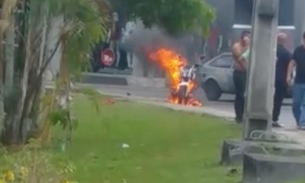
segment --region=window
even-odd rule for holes
[[[226,56],[222,56],[214,60],[210,63],[210,66],[222,68],[231,68],[231,67],[233,64],[233,59],[231,55],[224,55]]]
[[[235,0],[235,17],[234,24],[247,25],[251,25],[252,19],[252,15],[254,0]],[[279,5],[279,23],[278,21],[279,26],[290,26],[294,25],[294,6],[295,0],[280,0]]]

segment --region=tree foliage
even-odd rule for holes
[[[2,5],[0,28],[0,43],[8,35],[15,36],[17,41],[16,56],[10,53],[9,58],[0,46],[0,80],[5,83],[0,82],[0,116],[3,119],[4,129],[0,128],[0,132],[2,137],[2,142],[9,144],[16,143],[23,143],[34,133],[49,121],[41,117],[45,106],[42,106],[41,99],[44,93],[43,76],[48,66],[56,53],[60,53],[61,58],[57,60],[60,64],[60,68],[63,88],[70,90],[67,86],[71,72],[87,59],[87,54],[90,54],[92,47],[106,35],[105,25],[107,14],[105,14],[107,7],[103,1],[98,0],[5,0]],[[4,65],[14,64],[16,62],[15,70],[12,70],[14,78],[11,80],[14,91],[10,92],[11,97],[3,95],[3,87],[6,83],[6,79],[2,73],[7,71]],[[7,34],[11,29],[6,28],[11,26],[15,27],[15,35]],[[3,47],[8,50],[12,49],[8,44]],[[3,110],[2,104],[11,106]],[[20,16],[16,17],[16,12],[19,12]],[[69,95],[69,91],[61,93]],[[16,22],[10,20],[16,18]],[[5,100],[1,101],[2,96]]]
[[[105,1],[93,0],[49,0],[51,4],[50,5],[50,9],[56,10],[55,14],[63,16],[63,19],[65,27],[61,35],[61,40],[65,47],[65,57],[64,59],[68,62],[71,72],[77,73],[81,70],[82,63],[87,63],[89,58],[86,54],[90,54],[94,45],[105,38],[106,32],[106,23],[108,18],[107,5],[105,8]]]
[[[155,24],[165,29],[169,34],[175,34],[180,32],[191,31],[199,29],[205,36],[209,29],[211,23],[214,19],[215,15],[214,10],[207,4],[202,0],[113,0],[111,2],[115,9],[122,13],[127,19],[135,19],[140,18],[143,22],[145,26],[150,27]]]

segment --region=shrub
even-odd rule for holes
[[[3,150],[4,158],[3,166],[0,168],[4,167],[2,170],[2,174],[0,178],[0,183],[73,183],[67,179],[68,174],[74,171],[74,167],[70,164],[63,161],[58,161],[55,156],[53,156],[51,152],[41,147],[38,142],[32,141],[27,145],[20,150],[16,152],[10,152],[6,150]]]

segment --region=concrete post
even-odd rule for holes
[[[249,68],[247,84],[246,95],[244,133],[243,135],[244,139],[248,139],[252,131],[259,130],[267,131],[271,129],[271,122],[273,103],[274,84],[275,66],[275,59],[276,43],[278,19],[279,0],[255,0],[252,23],[252,36]]]
[[[144,77],[143,64],[139,59],[140,59],[137,55],[137,54],[132,53],[133,55],[132,59],[133,58],[132,64],[133,64],[132,66],[133,70],[132,72],[132,76],[139,77]]]
[[[305,18],[304,20],[305,15],[305,11],[303,11],[305,6],[305,1],[303,0],[295,0],[294,9],[294,24],[297,25],[295,31],[294,38],[294,42],[297,46],[301,44],[303,44],[302,35],[305,30]]]
[[[302,29],[301,34],[299,38],[299,39],[302,45],[303,43],[303,41],[302,36],[305,31],[305,11],[303,10],[299,10],[302,9],[303,9],[305,6],[305,0],[301,0],[301,5],[302,6],[298,7],[298,12],[302,14],[298,16],[300,17],[298,18],[302,21],[300,22],[302,26]],[[299,7],[304,7],[302,8]]]

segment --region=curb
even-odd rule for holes
[[[114,75],[110,74],[92,73],[84,73],[82,74],[83,78],[83,83],[96,84],[107,84],[112,85],[131,86],[151,87],[163,88],[166,87],[166,82],[165,78],[155,78],[139,77],[127,75]]]
[[[204,114],[216,117],[218,117],[232,120],[233,118],[234,120],[234,114],[229,112],[227,112],[213,108],[209,107],[204,107],[206,106],[199,107],[185,106],[173,104],[168,103],[146,102],[144,100],[144,103],[148,103],[154,105],[170,109],[177,111],[188,112],[198,114]]]
[[[131,86],[148,87],[161,88],[165,88],[167,84],[165,78],[155,78],[139,77],[128,75],[118,75],[99,73],[82,73],[82,80],[79,82],[86,84],[99,84],[108,85],[127,86]],[[51,81],[55,78],[53,73],[48,71],[47,76],[48,80]]]
[[[98,89],[94,88],[95,86],[96,88],[97,84],[77,83],[74,85],[76,89],[89,87],[93,87],[94,91],[95,90],[101,94],[104,95],[110,96],[116,98],[121,98],[129,100],[136,101],[149,102],[147,101],[154,102],[161,102],[165,103],[167,101],[164,99],[149,97],[145,97],[129,96],[120,94],[116,94],[102,91],[102,89]],[[46,83],[46,88],[48,89],[52,89],[54,86],[54,82],[49,81],[47,82]]]
[[[98,92],[103,95],[111,96],[112,97],[126,99],[132,101],[138,101],[144,103],[151,103],[164,102],[165,104],[166,100],[158,98],[148,97],[150,98],[144,97],[139,97],[123,95],[110,93],[101,91],[100,89]]]
[[[166,87],[166,82],[165,78],[148,78],[142,77],[128,76],[126,77],[127,85],[130,86],[134,86],[147,87],[164,88]]]
[[[168,103],[167,102],[166,100],[157,98],[138,97],[128,96],[110,93],[105,92],[101,91],[97,91],[100,93],[104,95],[106,95],[119,98],[127,99],[127,100],[139,102],[149,104],[166,108],[178,111],[193,113],[198,114],[204,114],[216,117],[224,118],[230,120],[228,121],[233,121],[234,117],[234,114],[230,112],[227,112],[213,108],[209,107],[204,107],[206,106],[199,107],[185,106]]]

